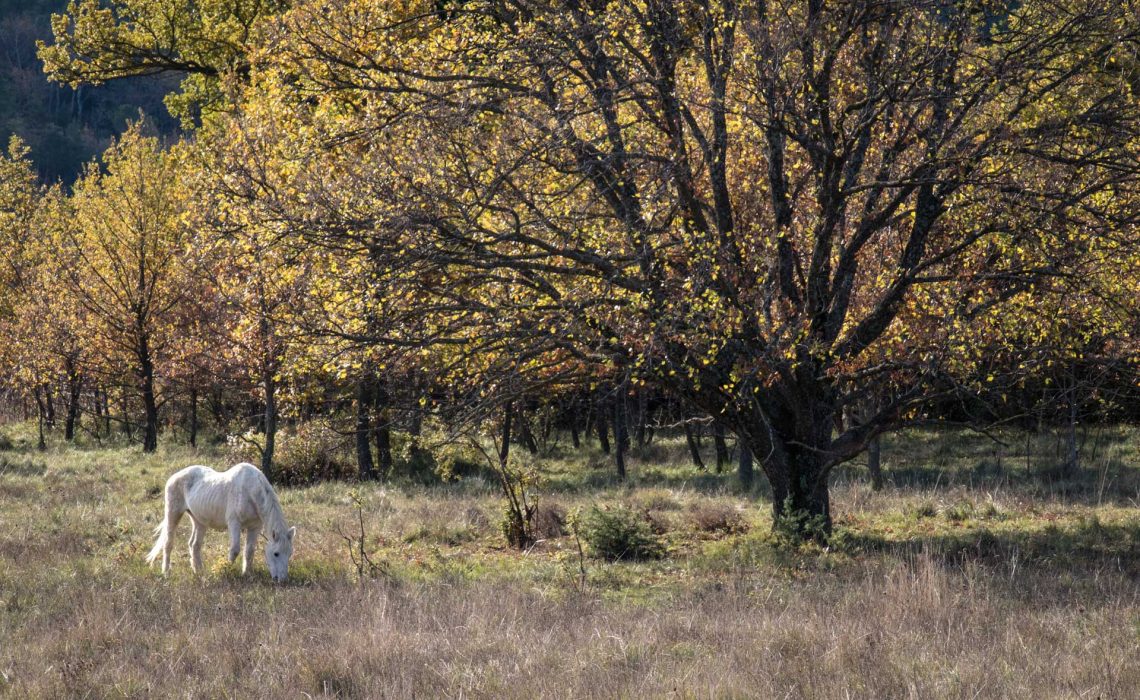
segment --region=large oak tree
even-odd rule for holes
[[[571,358],[660,385],[729,425],[756,456],[773,489],[775,514],[807,533],[830,530],[828,474],[881,432],[906,420],[920,400],[953,388],[952,362],[969,338],[970,321],[1018,297],[1017,312],[1028,314],[1039,282],[1067,275],[1092,240],[1135,237],[1137,102],[1121,57],[1137,47],[1136,19],[1117,2],[872,2],[692,0],[472,0],[450,3],[324,0],[302,4],[285,16],[255,78],[251,102],[270,100],[269,120],[286,120],[305,162],[291,162],[275,192],[295,192],[276,203],[306,240],[342,251],[345,241],[369,241],[386,255],[378,285],[411,304],[417,324],[436,319],[436,338],[535,359],[535,368]],[[836,430],[843,408],[863,401],[874,387],[878,409]]]

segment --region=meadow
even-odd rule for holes
[[[146,456],[136,446],[51,444],[43,453],[20,426],[7,429],[0,454],[0,696],[26,698],[403,698],[407,697],[1128,698],[1140,687],[1140,431],[1124,428],[1095,429],[1085,444],[1085,463],[1075,476],[1057,470],[1058,443],[1054,437],[915,430],[888,437],[883,449],[888,488],[876,493],[858,462],[833,475],[836,533],[829,547],[791,544],[772,532],[765,486],[743,494],[732,476],[689,467],[683,439],[662,437],[631,457],[629,482],[619,484],[604,454],[563,444],[537,459],[540,541],[524,552],[507,547],[499,527],[504,502],[495,483],[477,475],[434,486],[397,478],[387,484],[330,482],[278,490],[287,517],[299,530],[288,584],[272,585],[259,551],[254,574],[245,579],[226,561],[224,533],[207,537],[202,576],[191,574],[186,548],[189,522],[180,526],[173,570],[167,580],[143,563],[162,511],[161,487],[169,473],[193,462],[225,467],[222,447],[194,450],[168,443]],[[664,549],[656,560],[611,562],[594,556],[576,533],[574,516],[595,507],[637,514]]]

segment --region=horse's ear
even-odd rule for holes
[[[286,535],[289,540],[292,540],[295,534],[296,529],[295,525],[294,527],[292,527],[287,531]]]

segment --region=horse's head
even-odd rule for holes
[[[287,579],[288,565],[293,552],[293,540],[296,528],[292,527],[283,532],[275,531],[267,539],[265,552],[267,567],[273,580],[279,583]]]

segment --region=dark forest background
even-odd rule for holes
[[[113,84],[77,88],[50,83],[36,54],[36,40],[51,38],[50,17],[66,8],[67,0],[0,0],[0,145],[6,145],[12,133],[20,136],[29,146],[39,174],[45,182],[73,182],[85,164],[104,150],[112,138],[122,132],[128,120],[137,118],[141,109],[150,124],[164,134],[177,133],[178,124],[165,109],[162,98],[177,84],[178,76],[158,76],[117,81]]]

